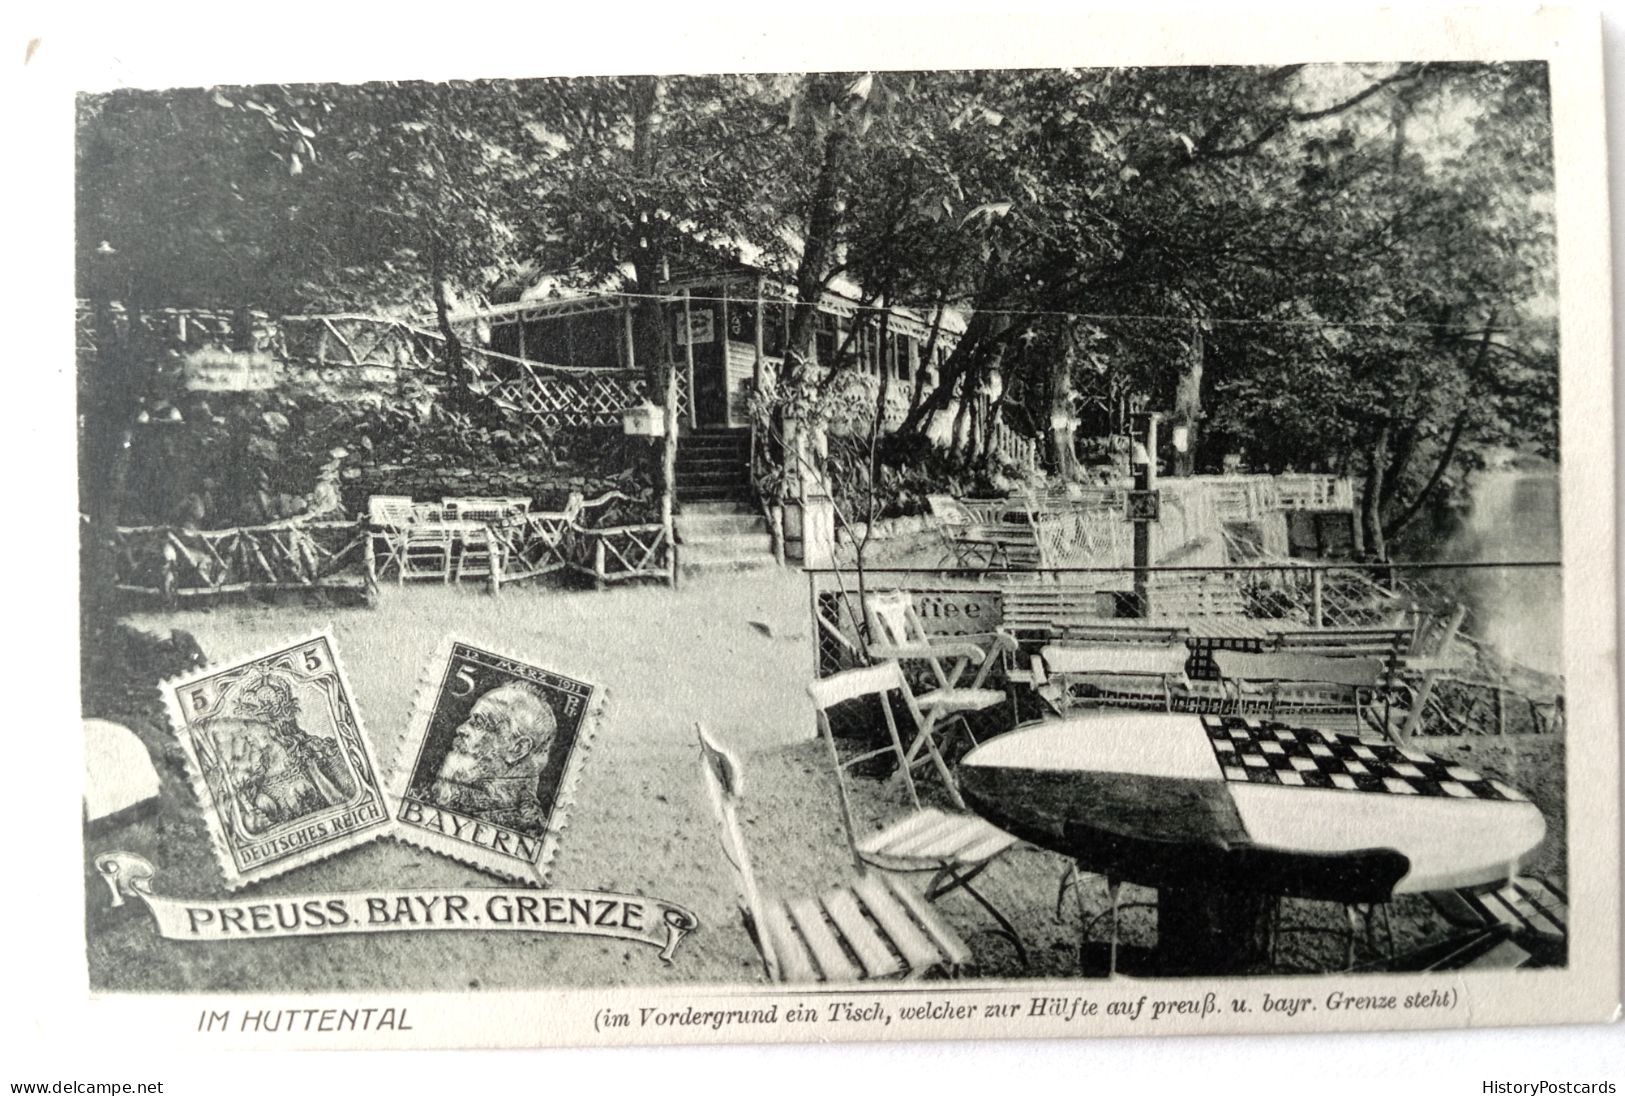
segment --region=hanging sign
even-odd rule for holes
[[[1160,490],[1132,490],[1127,493],[1126,504],[1126,521],[1154,522],[1160,521]]]
[[[682,313],[678,313],[675,318],[676,328],[676,337],[678,345],[695,345],[711,343],[715,340],[713,311],[708,308],[691,310],[689,316],[690,322],[685,332]]]
[[[185,353],[182,358],[185,384],[189,390],[214,392],[259,391],[274,389],[279,382],[279,365],[271,355],[263,352],[230,351],[212,346]]]

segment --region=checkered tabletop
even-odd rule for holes
[[[1210,743],[1227,781],[1297,786],[1365,792],[1523,802],[1527,798],[1508,785],[1468,769],[1442,762],[1421,751],[1350,735],[1229,716],[1202,718]]]

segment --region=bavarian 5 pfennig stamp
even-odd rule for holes
[[[555,853],[603,696],[597,687],[474,643],[448,639],[430,663],[392,786],[398,797],[396,837],[518,881],[543,883]]]
[[[271,877],[369,841],[390,827],[389,812],[379,771],[330,635],[323,631],[304,640],[165,682],[162,688],[174,728],[189,761],[192,778],[227,884],[234,888]]]

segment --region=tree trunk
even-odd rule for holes
[[[1415,453],[1421,432],[1417,406],[1421,395],[1422,383],[1421,368],[1412,368],[1407,379],[1405,393],[1394,416],[1395,421],[1403,424],[1391,438],[1386,470],[1383,477],[1383,489],[1379,500],[1380,506],[1384,511],[1393,503],[1403,483],[1403,477]]]
[[[1467,390],[1463,397],[1465,402],[1454,419],[1445,444],[1428,479],[1416,496],[1397,517],[1384,526],[1385,536],[1391,539],[1404,529],[1422,510],[1426,502],[1439,485],[1451,463],[1470,419],[1469,410],[1475,384],[1482,374],[1492,339],[1496,313],[1491,311],[1472,364],[1467,371]],[[1384,501],[1389,501],[1395,492],[1390,488]]]
[[[660,443],[648,446],[647,474],[658,501],[661,519],[669,535],[675,506],[675,468],[678,439],[677,392],[672,316],[659,296],[664,278],[664,240],[650,208],[636,210],[631,255],[639,300],[633,314],[633,359],[642,364],[646,399],[662,408],[664,436]],[[632,104],[634,137],[633,150],[634,172],[639,179],[651,181],[658,169],[658,117],[664,85],[659,77],[646,76],[635,81]],[[689,323],[686,308],[681,322]]]
[[[1381,501],[1384,479],[1388,463],[1392,426],[1386,421],[1367,452],[1367,471],[1360,506],[1360,521],[1364,552],[1368,558],[1386,562],[1387,552],[1381,516]]]
[[[437,327],[442,337],[442,358],[451,406],[459,410],[467,408],[471,402],[471,394],[468,388],[463,345],[450,320],[450,285],[443,247],[437,235],[431,235],[430,244],[432,291]]]
[[[961,454],[965,451],[969,412],[973,396],[972,383],[973,377],[967,372],[962,380],[954,417],[951,426],[949,440],[950,451],[957,455]]]
[[[940,289],[934,306],[932,323],[926,341],[919,351],[919,362],[913,378],[913,386],[908,411],[904,421],[906,423],[913,415],[922,402],[926,394],[923,374],[926,369],[933,367],[933,361],[944,315],[946,291]]]
[[[996,444],[997,427],[1000,421],[1005,400],[1009,391],[1009,387],[1001,377],[1000,395],[989,405],[984,419],[981,452],[984,457],[998,456],[1002,458],[1003,454]]]
[[[1002,358],[1003,348],[1016,329],[1011,315],[977,312],[972,315],[964,335],[943,364],[937,385],[925,399],[917,403],[899,427],[897,433],[927,433],[937,414],[945,411],[953,400],[962,379],[969,378],[977,384],[987,367],[997,367]]]
[[[1174,449],[1173,474],[1177,476],[1192,476],[1195,470],[1199,423],[1202,413],[1201,390],[1205,360],[1205,339],[1199,324],[1193,324],[1193,337],[1189,355],[1176,387],[1172,420],[1173,430],[1184,428],[1186,435],[1184,451]]]
[[[1076,357],[1076,341],[1071,323],[1064,325],[1061,352],[1051,358],[1047,381],[1049,421],[1046,425],[1047,459],[1053,473],[1063,479],[1070,478],[1075,469],[1075,429],[1072,424],[1073,404],[1072,375]]]
[[[846,126],[838,119],[832,121],[824,139],[823,153],[807,219],[807,232],[796,274],[797,303],[794,309],[784,368],[787,380],[798,381],[812,359],[816,337],[817,309],[831,265],[840,214],[838,183],[853,139]]]

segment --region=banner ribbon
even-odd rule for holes
[[[151,888],[156,869],[144,858],[124,851],[97,855],[95,866],[112,891],[112,906],[122,906],[127,898],[138,898],[145,904],[163,938],[185,941],[217,941],[412,931],[477,931],[554,933],[615,938],[658,948],[660,960],[669,964],[678,943],[700,923],[690,910],[663,900],[607,892],[497,888],[388,890],[277,896],[219,901],[194,901],[154,895]]]

